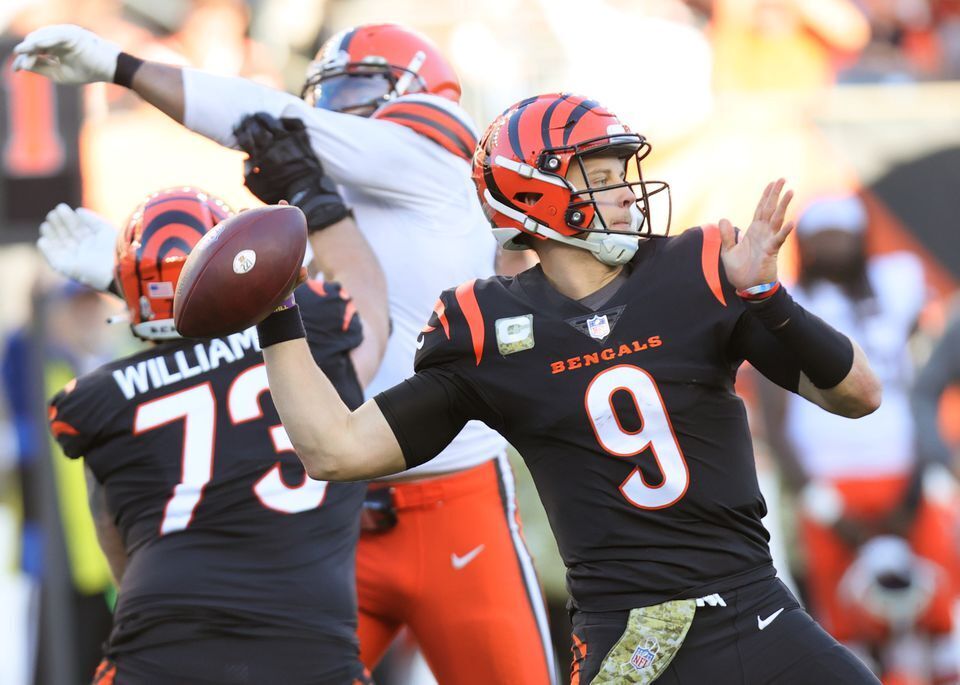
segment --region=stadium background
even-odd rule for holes
[[[588,93],[608,106],[654,143],[644,174],[671,182],[674,231],[725,216],[745,226],[764,182],[783,174],[797,193],[796,207],[826,193],[857,192],[865,198],[870,216],[868,243],[873,254],[907,249],[925,260],[930,297],[911,349],[919,366],[946,323],[960,270],[960,2],[945,0],[834,0],[840,10],[828,30],[803,24],[794,0],[488,0],[478,3],[461,0],[172,0],[158,4],[144,0],[5,0],[0,9],[0,325],[5,390],[0,408],[0,607],[0,683],[68,683],[70,670],[86,649],[81,621],[90,602],[103,602],[108,577],[87,524],[81,472],[52,452],[45,431],[42,399],[71,376],[131,348],[126,328],[102,323],[119,304],[57,281],[32,247],[38,224],[55,203],[84,204],[119,224],[148,191],[181,183],[203,187],[241,208],[258,204],[242,187],[241,156],[180,128],[118,87],[57,88],[39,77],[9,71],[9,51],[21,36],[43,24],[69,22],[91,27],[137,55],[251,78],[298,93],[306,66],[321,41],[342,27],[365,22],[398,21],[430,35],[450,58],[463,80],[465,106],[482,128],[509,103],[535,92],[570,90]],[[521,495],[527,533],[556,621],[562,624],[563,571],[531,485]],[[960,393],[950,392],[941,406],[941,428],[955,450],[960,444]],[[777,487],[758,427],[757,450],[768,497],[776,501]],[[790,565],[802,584],[804,560],[794,554]],[[784,271],[795,272],[793,244],[784,254]],[[770,507],[789,524],[791,502]]]

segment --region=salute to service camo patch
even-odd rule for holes
[[[605,658],[598,674],[592,681],[592,685],[645,685],[653,682],[664,672],[678,652],[692,623],[696,609],[696,599],[672,601],[647,607],[632,609],[624,633]]]

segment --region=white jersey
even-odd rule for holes
[[[276,117],[301,118],[309,133],[312,146],[331,177],[340,184],[345,201],[354,211],[357,223],[379,260],[387,279],[392,332],[379,371],[366,390],[368,398],[412,375],[419,332],[428,319],[441,291],[474,278],[485,278],[493,273],[497,246],[477,200],[468,162],[412,129],[386,119],[366,118],[313,108],[298,98],[242,79],[220,77],[194,70],[184,70],[185,126],[230,147],[237,147],[232,130],[244,115],[264,110]],[[425,476],[470,468],[505,451],[505,440],[483,424],[473,420],[438,457],[402,475],[416,474]],[[401,100],[445,110],[473,129],[468,116],[459,106],[434,95],[410,95]]]
[[[855,304],[834,284],[820,282],[807,291],[798,287],[790,291],[796,301],[857,342],[863,350],[881,382],[883,396],[880,408],[868,416],[854,420],[834,415],[795,395],[790,394],[786,420],[787,435],[808,475],[814,479],[865,478],[904,475],[911,469],[914,458],[914,431],[908,395],[913,372],[906,344],[926,296],[922,266],[914,254],[896,253],[870,259],[866,273],[876,299]]]

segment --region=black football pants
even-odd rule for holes
[[[775,577],[711,596],[711,601],[698,604],[692,624],[679,651],[670,665],[656,681],[658,685],[857,685],[863,684],[879,685],[879,681],[862,662],[821,628],[802,608],[791,592]],[[588,685],[598,673],[607,654],[624,633],[630,611],[604,612],[575,612],[572,617],[575,648],[574,683],[579,665],[579,685]],[[629,664],[624,667],[629,674]]]

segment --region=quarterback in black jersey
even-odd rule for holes
[[[123,684],[216,683],[290,683],[343,685],[365,681],[356,639],[354,559],[364,485],[320,482],[306,478],[269,397],[266,372],[254,329],[207,341],[179,339],[172,326],[172,297],[185,257],[205,232],[230,213],[224,203],[195,189],[180,188],[155,194],[136,210],[120,239],[115,281],[126,301],[134,334],[157,344],[74,380],[50,402],[51,429],[68,457],[85,459],[98,533],[120,586],[113,628],[95,682]],[[312,358],[328,375],[346,406],[357,407],[364,397],[349,355],[361,342],[361,328],[352,303],[337,284],[311,281],[297,289]]]
[[[530,468],[567,567],[574,627],[574,683],[876,683],[868,669],[818,627],[774,574],[761,519],[767,510],[758,487],[745,410],[733,389],[737,369],[745,359],[778,384],[835,413],[857,418],[879,405],[879,385],[864,356],[851,341],[796,305],[777,280],[777,253],[793,226],[783,221],[791,196],[781,180],[767,186],[749,228],[741,235],[726,220],[669,238],[654,236],[649,215],[650,195],[667,190],[665,184],[643,180],[640,164],[650,145],[597,103],[568,93],[530,98],[510,108],[490,126],[474,157],[474,180],[497,236],[504,248],[535,249],[542,264],[515,277],[468,282],[443,293],[420,337],[415,375],[352,412],[333,400],[332,387],[312,367],[295,308],[276,313],[261,324],[268,375],[278,409],[309,474],[334,480],[374,476],[414,466],[435,456],[470,418],[483,420],[515,445]]]

